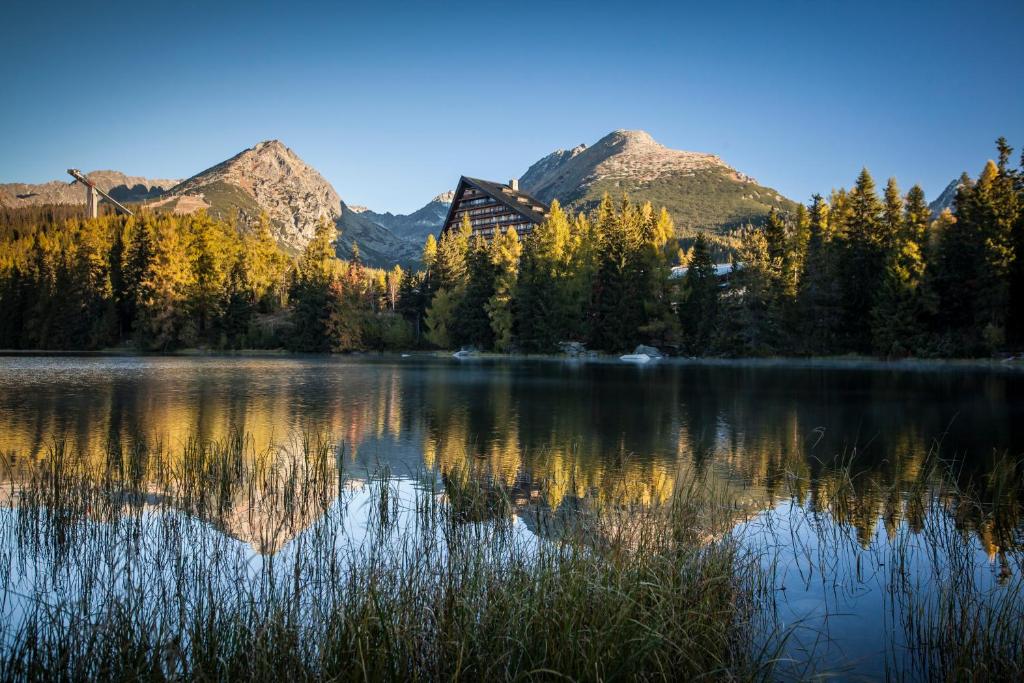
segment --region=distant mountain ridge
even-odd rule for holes
[[[603,137],[592,146],[582,144],[570,149],[559,149],[532,165],[520,178],[520,187],[545,202],[556,199],[572,210],[590,210],[596,206],[606,191],[616,198],[626,192],[636,201],[650,201],[656,206],[665,206],[672,215],[677,227],[720,231],[750,223],[761,223],[771,208],[793,211],[796,203],[725,163],[721,158],[713,154],[670,149],[654,140],[647,132],[638,130],[617,130]]]
[[[606,190],[617,199],[625,192],[636,201],[651,201],[656,207],[665,206],[673,216],[677,227],[721,231],[751,223],[763,222],[771,208],[794,211],[796,203],[728,165],[718,155],[670,149],[657,142],[645,131],[616,130],[605,136],[592,146],[581,144],[569,149],[559,149],[532,164],[519,180],[522,189],[548,204],[556,198],[571,211],[589,211],[597,205]],[[358,206],[359,215],[386,228],[398,237],[421,244],[428,234],[439,232],[451,202],[451,193],[443,193],[420,209],[408,215],[381,214]]]
[[[254,226],[263,212],[267,215],[274,227],[275,236],[283,245],[296,250],[303,248],[313,236],[318,223],[322,218],[334,222],[341,216],[341,199],[332,186],[314,169],[278,140],[268,140],[260,143],[195,175],[170,189],[156,206],[185,213],[204,207],[215,217],[227,218],[236,211],[240,221]]]
[[[332,185],[280,141],[268,139],[185,180],[154,180],[101,170],[88,175],[121,202],[144,201],[155,210],[188,213],[204,208],[217,218],[237,218],[243,225],[254,226],[266,213],[276,240],[293,252],[301,251],[312,237],[320,220],[329,220],[338,227],[337,252],[342,257],[352,256],[356,244],[366,264],[387,267],[396,263],[411,265],[418,259],[425,237],[439,232],[454,195],[445,191],[411,214],[378,213],[366,207],[346,204]],[[734,168],[714,154],[676,150],[663,146],[644,131],[616,130],[589,146],[585,144],[552,152],[531,165],[519,179],[521,189],[548,203],[557,198],[567,209],[586,211],[595,207],[605,192],[667,207],[680,231],[691,229],[723,231],[750,223],[761,223],[772,208],[795,211],[796,203]],[[14,207],[35,204],[84,204],[83,189],[58,181],[36,185],[17,183],[0,184],[0,204]],[[953,182],[931,206],[937,211],[952,204],[958,180]]]
[[[0,184],[0,204],[14,208],[46,204],[69,205],[85,205],[85,193],[81,185],[71,185],[70,176],[68,181],[54,180],[39,184],[21,183],[10,183]],[[140,202],[158,197],[181,181],[169,179],[153,179],[137,176],[130,176],[118,171],[108,170],[87,172],[86,176],[95,183],[97,187],[121,202]]]
[[[944,210],[949,209],[951,212],[955,207],[956,194],[961,184],[960,177],[950,182],[944,189],[937,198],[930,203],[929,207],[934,217],[938,217]]]
[[[410,214],[377,213],[364,207],[359,207],[361,215],[388,229],[397,236],[420,245],[424,242],[429,234],[437,234],[444,221],[454,196],[454,191],[446,191],[436,196],[424,206]]]

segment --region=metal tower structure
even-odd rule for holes
[[[86,217],[95,219],[98,215],[98,209],[99,201],[101,196],[113,204],[118,211],[128,215],[133,215],[133,212],[128,209],[123,205],[101,189],[97,188],[93,182],[79,170],[72,168],[67,171],[74,179],[70,184],[80,183],[86,188]]]

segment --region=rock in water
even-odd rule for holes
[[[659,358],[663,358],[664,356],[660,350],[655,347],[643,345],[638,345],[634,350],[633,355],[646,355],[653,359]]]

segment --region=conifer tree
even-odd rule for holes
[[[495,292],[495,280],[496,272],[486,240],[477,234],[472,240],[466,262],[466,282],[463,293],[456,305],[454,318],[448,326],[453,344],[459,346],[468,345],[481,349],[490,349],[493,345],[493,333],[487,309],[487,305]]]
[[[259,310],[264,313],[273,313],[283,308],[287,300],[287,290],[284,284],[290,268],[289,260],[278,246],[271,233],[269,217],[262,213],[254,238],[246,239],[243,247],[245,251],[246,283],[251,289]]]
[[[698,235],[694,243],[686,274],[684,280],[682,296],[679,307],[680,322],[686,351],[693,355],[705,355],[709,352],[718,320],[719,296],[719,286],[707,239],[704,235]]]
[[[887,251],[887,263],[873,313],[873,329],[875,352],[885,356],[898,357],[910,354],[919,346],[923,323],[923,310],[921,288],[924,278],[925,265],[923,247],[919,237],[925,232],[921,225],[922,213],[927,210],[923,192],[917,185],[909,192],[905,204],[902,198],[893,196],[895,181],[891,179],[886,191],[885,224],[893,242]],[[903,211],[899,217],[895,215],[897,211]]]
[[[504,352],[511,350],[513,343],[514,321],[512,301],[516,289],[519,264],[522,251],[522,246],[516,231],[510,227],[503,233],[495,235],[489,247],[490,260],[494,271],[494,286],[492,295],[486,304],[486,308],[491,327],[495,349]]]
[[[435,346],[441,348],[452,348],[452,339],[449,333],[449,326],[454,319],[455,303],[448,289],[439,289],[435,294],[426,312],[424,320],[426,340]]]
[[[534,228],[523,244],[516,293],[515,328],[518,340],[523,349],[530,352],[547,352],[553,350],[558,342],[574,338],[574,333],[579,334],[578,324],[580,319],[579,281],[573,265],[583,268],[577,261],[579,242],[572,233],[568,218],[556,199],[546,220]]]
[[[295,350],[311,352],[321,352],[329,350],[329,341],[326,327],[330,316],[329,303],[332,283],[336,277],[338,264],[332,244],[336,234],[335,227],[323,218],[318,225],[313,238],[307,245],[300,258],[290,291],[292,332],[288,345]]]
[[[883,207],[877,195],[876,186],[866,167],[861,172],[852,191],[848,194],[848,211],[840,233],[844,248],[840,272],[844,314],[845,350],[868,352],[871,348],[871,315],[876,291],[884,270],[884,248]]]
[[[665,208],[655,217],[651,203],[647,201],[640,209],[641,240],[636,258],[640,272],[638,284],[639,296],[643,306],[643,322],[638,328],[645,341],[658,345],[664,345],[674,341],[678,336],[678,319],[671,311],[668,255],[666,248],[668,241],[674,233],[674,223]]]
[[[467,271],[467,259],[472,228],[468,214],[464,214],[459,230],[448,230],[443,233],[438,244],[432,267],[432,276],[435,281],[437,289],[446,289],[453,292],[464,287],[466,283]]]
[[[246,252],[240,250],[229,272],[226,285],[225,300],[222,306],[223,313],[219,325],[222,337],[220,345],[228,348],[237,349],[245,348],[249,341],[249,331],[256,312],[257,299],[255,295],[255,289],[248,280],[249,274]]]
[[[158,216],[153,224],[152,257],[139,285],[137,300],[137,327],[140,333],[136,341],[141,347],[157,350],[168,350],[195,342],[195,328],[187,312],[185,304],[191,276],[189,262],[181,256],[185,253],[185,239],[172,216]]]
[[[199,339],[206,340],[215,320],[221,315],[221,309],[225,287],[223,261],[226,256],[214,233],[214,226],[206,214],[202,214],[191,218],[189,225],[190,240],[189,251],[192,273],[189,290],[187,295],[189,312],[196,326]]]
[[[639,340],[639,327],[645,322],[641,299],[644,277],[639,257],[641,237],[639,212],[625,197],[621,203],[619,212],[615,212],[610,197],[606,194],[598,210],[596,226],[600,241],[597,271],[594,277],[590,332],[590,346],[612,352],[627,349]]]
[[[723,309],[717,342],[718,348],[731,355],[754,356],[769,355],[776,352],[778,337],[777,319],[772,315],[777,286],[776,277],[778,266],[777,260],[771,256],[768,240],[763,229],[756,229],[746,233],[738,252],[738,262],[732,273],[732,291],[723,303]]]
[[[808,214],[808,245],[803,265],[798,293],[799,325],[793,330],[795,347],[804,353],[817,354],[833,353],[837,350],[841,332],[841,291],[838,276],[837,258],[841,255],[836,242],[832,240],[829,206],[819,194],[812,197],[812,202]]]

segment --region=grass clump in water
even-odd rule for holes
[[[245,438],[212,443],[189,440],[178,453],[157,447],[111,452],[101,473],[58,449],[36,469],[21,472],[10,484],[15,507],[0,516],[0,580],[4,593],[0,677],[29,680],[306,679],[362,680],[677,679],[681,677],[758,678],[770,674],[770,659],[750,643],[768,643],[758,620],[759,565],[727,535],[696,534],[693,524],[722,502],[696,483],[664,506],[590,509],[588,523],[537,536],[526,529],[544,510],[517,512],[500,485],[457,473],[417,488],[389,476],[347,477],[329,440],[309,437],[290,447],[255,453]]]

